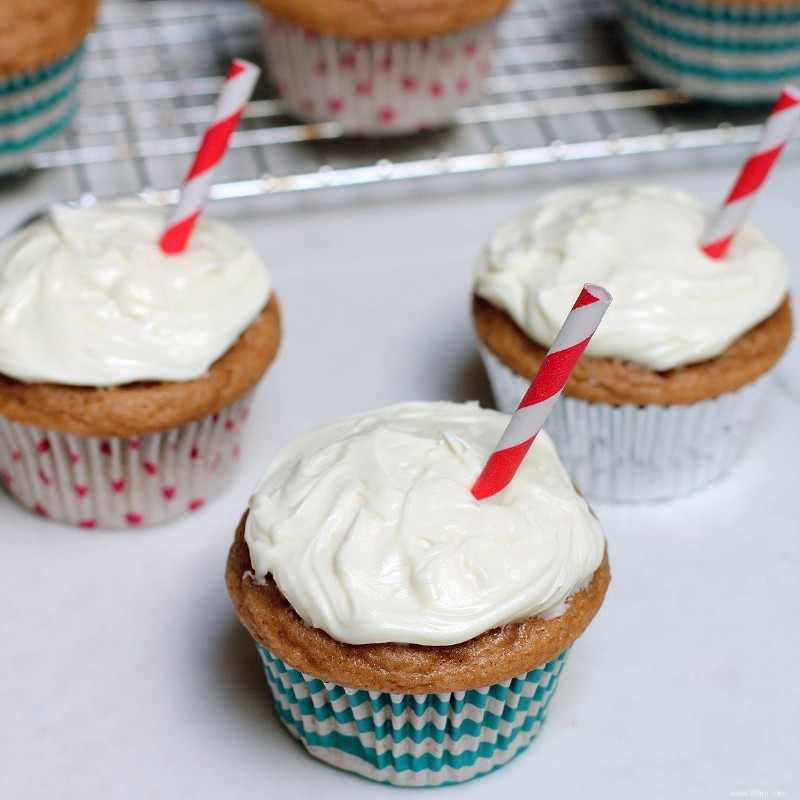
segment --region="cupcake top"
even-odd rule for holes
[[[348,644],[393,642],[440,646],[464,642],[492,628],[535,616],[554,616],[563,612],[566,600],[588,583],[603,559],[604,541],[600,525],[571,483],[547,435],[540,433],[511,485],[494,501],[477,501],[469,491],[509,421],[507,415],[468,404],[416,402],[397,405],[330,424],[294,440],[278,453],[250,500],[245,532],[254,578],[261,583],[269,573],[304,622]]]
[[[551,195],[537,207],[509,220],[495,232],[479,260],[475,293],[507,313],[532,341],[549,348],[583,283],[600,282],[616,299],[585,351],[590,357],[622,359],[659,372],[711,359],[726,350],[737,339],[776,310],[787,293],[787,265],[781,253],[753,226],[745,223],[733,241],[725,258],[717,260],[704,255],[698,244],[712,213],[710,208],[683,192],[660,186],[645,185],[623,186],[598,185],[567,188]]]
[[[0,75],[15,74],[43,66],[62,57],[79,45],[94,22],[98,0],[24,0],[20,2],[0,2]]]
[[[46,216],[0,241],[0,373],[24,382],[53,383],[77,386],[114,386],[140,381],[185,381],[201,377],[255,319],[271,295],[271,274],[256,250],[226,224],[203,217],[198,222],[185,253],[166,256],[157,243],[167,223],[168,211],[133,198],[98,203],[91,207],[53,206]]]
[[[401,40],[441,34],[468,28],[500,13],[509,4],[508,0],[413,0],[329,0],[252,0],[255,4],[275,15],[318,34],[355,39]]]

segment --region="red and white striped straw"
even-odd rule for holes
[[[800,86],[784,86],[778,100],[763,127],[760,139],[753,153],[745,163],[727,199],[711,220],[701,240],[701,250],[711,258],[720,259],[724,257],[732,240],[745,220],[756,195],[784,147],[791,137],[800,117]]]
[[[259,67],[243,59],[234,59],[224,83],[216,105],[214,117],[205,133],[192,166],[184,182],[179,200],[174,209],[168,226],[159,243],[161,250],[168,255],[182,252],[186,247],[194,225],[202,210],[212,183],[214,171],[224,156],[230,139],[248,102],[261,71]]]
[[[581,292],[541,365],[534,379],[472,489],[473,496],[480,500],[496,495],[509,484],[545,422],[568,380],[576,364],[597,328],[612,299],[610,293],[602,287],[594,284],[585,284]]]

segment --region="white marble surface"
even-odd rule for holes
[[[411,398],[488,399],[488,388],[477,358],[468,312],[471,275],[476,253],[494,226],[563,181],[621,176],[665,181],[714,202],[727,191],[736,166],[695,155],[551,167],[507,176],[449,182],[445,190],[424,184],[376,187],[353,196],[343,192],[216,205],[209,212],[233,219],[271,261],[284,313],[284,344],[257,397],[241,466],[227,494],[189,518],[159,529],[109,533],[76,530],[40,520],[0,496],[0,792],[7,798],[377,798],[401,793],[335,770],[307,757],[279,725],[270,705],[255,650],[234,616],[223,585],[224,562],[235,524],[266,462],[281,443],[309,427],[348,413]],[[693,496],[653,506],[595,506],[607,532],[614,578],[605,606],[571,654],[544,730],[528,751],[494,774],[461,786],[430,791],[443,798],[659,798],[796,797],[800,792],[800,694],[798,690],[800,517],[800,346],[797,338],[778,368],[742,461],[723,481]],[[800,163],[795,152],[783,161],[754,209],[753,218],[789,255],[796,298],[800,296]],[[49,199],[69,194],[69,178],[52,172],[0,193],[0,234]]]

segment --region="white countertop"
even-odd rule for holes
[[[0,792],[6,798],[376,798],[411,791],[382,787],[310,759],[282,728],[272,710],[256,651],[234,614],[222,581],[226,552],[247,497],[277,446],[308,428],[346,414],[408,399],[490,400],[487,382],[478,361],[468,310],[472,270],[478,250],[496,225],[563,181],[619,177],[670,183],[716,203],[731,185],[735,165],[705,165],[702,153],[568,165],[448,183],[444,191],[422,183],[376,187],[351,195],[343,191],[215,205],[209,212],[231,219],[262,251],[272,266],[284,316],[283,349],[258,391],[239,471],[226,494],[190,517],[164,527],[132,532],[88,532],[41,520],[0,497]],[[722,481],[692,496],[657,505],[594,507],[606,530],[614,578],[604,607],[572,653],[542,732],[529,750],[497,772],[465,785],[413,793],[456,798],[715,798],[800,795],[799,571],[800,557],[800,336],[779,365],[742,460]],[[790,257],[795,298],[800,297],[800,162],[794,151],[778,165],[751,216]],[[0,192],[0,235],[48,199],[64,196],[69,181],[54,171]]]

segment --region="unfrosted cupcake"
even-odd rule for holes
[[[157,242],[167,222],[166,211],[132,199],[106,202],[85,208],[55,205],[45,217],[5,238],[0,247],[0,478],[13,498],[40,515],[86,527],[114,528],[155,524],[198,508],[225,488],[237,457],[252,389],[275,356],[280,336],[279,312],[269,271],[257,251],[226,224],[202,217],[184,254],[162,255]]]
[[[570,647],[601,606],[610,576],[601,527],[567,475],[546,434],[540,434],[511,484],[497,500],[478,502],[470,490],[508,422],[508,416],[470,404],[408,403],[345,419],[300,437],[279,451],[253,495],[230,553],[225,578],[238,615],[256,642],[279,717],[289,731],[315,758],[378,781],[405,786],[431,786],[464,781],[495,769],[525,748],[539,731]]]
[[[656,82],[679,88],[698,98],[736,102],[773,101],[782,85],[800,81],[800,0],[623,0],[622,19],[627,47],[633,62],[642,73]]]
[[[572,375],[546,426],[580,489],[592,498],[626,501],[665,499],[700,487],[724,474],[740,454],[767,376],[787,345],[791,332],[786,263],[780,252],[751,224],[742,226],[724,259],[712,260],[697,246],[712,211],[683,192],[656,186],[598,186],[571,187],[549,196],[539,206],[505,223],[493,235],[479,261],[472,312],[482,353],[498,407],[513,411],[529,385],[582,283],[600,281],[616,298]]]
[[[0,2],[0,175],[15,172],[25,167],[29,153],[63,128],[74,111],[83,53],[82,43],[95,18],[97,0],[26,0],[19,2]]]
[[[266,15],[263,36],[265,57],[273,85],[291,113],[308,122],[337,120],[348,133],[374,135],[409,133],[446,124],[457,109],[469,103],[479,92],[482,79],[488,72],[497,19],[510,0],[480,0],[468,3],[457,0],[392,0],[380,4],[365,0],[303,0],[253,0]]]

